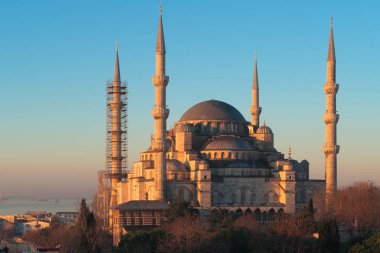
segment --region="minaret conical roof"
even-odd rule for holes
[[[329,42],[328,57],[328,61],[335,61],[335,48],[334,43],[333,26],[333,19],[331,16],[330,25],[330,37]]]
[[[156,47],[156,52],[166,52],[165,49],[164,33],[163,29],[162,14],[162,5],[160,5],[160,14],[158,27],[158,31]]]
[[[254,69],[253,84],[253,88],[254,90],[258,90],[259,89],[258,78],[257,63],[257,55],[255,50],[254,57]]]
[[[120,71],[119,64],[118,49],[118,43],[116,46],[116,54],[115,61],[114,76],[114,82],[120,82]]]

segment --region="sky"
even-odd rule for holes
[[[340,115],[338,126],[338,144],[342,147],[338,157],[338,183],[340,187],[362,180],[371,180],[380,184],[378,155],[380,116],[380,21],[378,1],[349,1],[333,0],[311,1],[292,0],[244,1],[163,0],[163,17],[167,56],[167,73],[170,77],[167,93],[167,103],[170,110],[168,126],[172,126],[188,108],[199,102],[210,99],[222,100],[234,106],[249,120],[254,50],[257,50],[260,89],[261,117],[274,132],[275,148],[285,154],[291,144],[293,159],[309,161],[311,178],[324,179],[324,155],[322,151],[325,136],[323,118],[325,110],[325,97],[323,86],[326,80],[326,63],[330,20],[330,16],[334,16],[334,29],[337,64],[337,82],[341,85],[337,97],[337,109]],[[116,40],[119,44],[121,75],[128,83],[129,93],[129,164],[138,160],[138,153],[147,149],[153,129],[151,110],[154,104],[154,88],[151,78],[154,73],[154,56],[159,10],[159,0],[67,0],[63,1],[45,0],[2,0],[0,4],[0,194],[9,195],[70,196],[77,197],[94,195],[96,191],[96,173],[105,166],[105,81],[112,79]]]

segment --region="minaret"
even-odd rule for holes
[[[152,147],[155,152],[154,168],[155,172],[155,195],[154,199],[166,201],[165,200],[166,164],[166,153],[167,149],[166,132],[166,123],[169,113],[169,109],[166,108],[166,87],[169,81],[169,77],[165,75],[165,53],[166,55],[162,19],[162,6],[160,6],[160,14],[158,28],[158,33],[156,47],[156,71],[152,79],[155,89],[155,105],[152,110],[152,114],[154,119],[154,137]]]
[[[326,197],[325,204],[328,211],[331,211],[334,205],[335,198],[335,194],[337,189],[337,155],[339,152],[339,145],[337,145],[337,138],[336,127],[339,117],[336,111],[336,95],[340,86],[336,82],[336,66],[334,42],[333,31],[333,20],[331,17],[329,47],[328,51],[327,66],[327,81],[324,87],[324,91],[326,95],[326,112],[324,116],[324,120],[326,127],[326,141],[325,145],[323,149],[325,156],[325,166],[326,188]]]
[[[117,204],[117,199],[118,195],[117,188],[117,183],[121,180],[122,166],[122,153],[121,144],[122,146],[121,137],[122,133],[121,128],[121,112],[123,104],[121,98],[121,88],[120,73],[119,64],[118,49],[118,45],[116,45],[116,55],[115,60],[114,75],[112,87],[112,99],[110,102],[110,107],[112,111],[112,116],[111,139],[111,176],[110,174],[111,181],[111,193],[110,206]]]
[[[258,81],[257,64],[257,60],[256,53],[255,51],[254,58],[254,73],[253,78],[252,97],[252,104],[250,110],[250,112],[252,116],[251,124],[253,125],[255,130],[260,127],[260,121],[259,117],[261,112],[261,107],[259,107],[259,86]]]

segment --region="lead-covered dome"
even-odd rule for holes
[[[238,137],[230,136],[221,136],[213,140],[207,144],[205,148],[202,150],[237,150],[235,151],[242,150],[250,150],[251,148],[249,144],[242,139]]]
[[[273,132],[270,127],[269,127],[264,124],[264,125],[259,128],[258,127],[257,134],[273,134]]]
[[[193,106],[184,113],[180,119],[180,121],[214,121],[212,120],[221,121],[232,121],[247,122],[242,115],[237,109],[230,105],[224,102],[216,100],[209,100],[197,104]]]

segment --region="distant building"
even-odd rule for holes
[[[56,218],[58,222],[65,223],[75,223],[79,215],[79,213],[77,212],[57,212],[54,217]]]
[[[50,227],[50,223],[49,222],[39,221],[26,221],[24,222],[17,222],[15,225],[15,231],[17,235],[24,235],[29,232],[37,231],[42,229]]]

